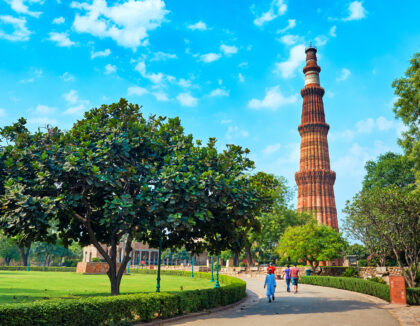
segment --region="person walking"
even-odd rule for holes
[[[267,266],[267,274],[270,268],[271,269],[273,274],[275,274],[275,271],[276,269],[270,261],[268,268]]]
[[[287,268],[283,271],[283,275],[285,279],[287,288],[287,292],[290,292],[290,265],[287,265]]]
[[[267,274],[265,279],[264,288],[268,287],[267,288],[267,292],[266,293],[268,300],[269,303],[271,303],[272,299],[274,302],[275,298],[275,293],[276,283],[275,276],[273,273],[272,269],[268,269],[268,274]]]
[[[296,294],[298,291],[298,284],[299,274],[299,270],[296,266],[296,263],[292,265],[294,265],[295,266],[290,269],[290,273],[293,287],[294,287],[294,293]]]

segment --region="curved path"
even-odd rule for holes
[[[244,303],[230,309],[202,316],[194,317],[166,323],[165,325],[209,326],[237,325],[243,326],[256,325],[260,326],[267,325],[281,325],[316,326],[320,325],[367,326],[375,325],[386,326],[399,326],[399,322],[386,310],[382,309],[380,300],[371,301],[367,296],[347,291],[337,289],[307,285],[300,285],[298,294],[286,293],[284,281],[277,281],[276,300],[268,304],[263,287],[263,280],[253,279],[246,279],[249,297]]]

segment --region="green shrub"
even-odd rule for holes
[[[356,278],[342,277],[316,276],[301,276],[300,282],[304,284],[310,284],[314,285],[330,287],[352,291],[366,294],[374,296],[382,299],[390,302],[390,293],[389,286],[385,284],[381,284],[374,282],[370,282],[366,280]]]
[[[344,277],[359,277],[359,272],[356,268],[352,267],[349,267],[348,269],[347,267],[342,275]]]
[[[27,326],[55,325],[72,326],[81,325],[81,320],[85,326],[110,325],[124,325],[141,321],[148,321],[158,318],[167,318],[191,312],[199,311],[236,302],[243,298],[246,293],[246,283],[239,279],[225,275],[220,275],[221,288],[215,289],[194,290],[171,293],[147,293],[124,295],[112,297],[93,297],[81,299],[62,299],[46,301],[37,301],[32,303],[12,304],[5,304],[0,306],[0,326]],[[189,277],[191,272],[177,271],[162,271],[163,274]],[[132,269],[132,273],[155,274],[157,270],[140,270]],[[194,277],[210,279],[210,273],[195,273]]]
[[[357,262],[358,267],[367,267],[367,260],[365,259],[362,259],[358,260],[358,264]]]
[[[93,257],[91,261],[94,262],[101,262],[101,260],[99,258],[95,257],[94,258]]]
[[[383,278],[377,277],[370,277],[372,278],[368,278],[367,280],[373,282],[379,283],[382,284],[386,284],[385,280],[381,279]]]
[[[406,291],[407,299],[407,303],[411,305],[420,305],[420,289],[419,287],[417,288],[407,288]]]
[[[244,262],[240,262],[239,265],[239,267],[246,267],[246,264]]]
[[[33,271],[40,271],[61,272],[76,272],[76,267],[54,267],[48,266],[50,267],[40,266],[30,266],[30,270]],[[0,266],[0,270],[11,271],[26,271],[28,267],[24,266]]]

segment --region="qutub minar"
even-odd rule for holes
[[[320,85],[319,74],[321,70],[317,63],[316,48],[311,45],[306,50],[306,65],[303,69],[305,76],[305,86],[301,91],[301,95],[303,99],[301,124],[297,127],[301,137],[300,158],[300,170],[295,174],[295,178],[298,188],[298,194],[297,207],[299,211],[311,211],[315,213],[319,224],[329,225],[338,231],[337,214],[333,185],[334,186],[336,176],[335,172],[330,169],[330,163],[327,136],[329,130],[329,126],[325,121],[325,116],[323,102],[324,89]]]

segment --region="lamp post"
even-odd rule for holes
[[[217,256],[216,271],[216,282],[214,288],[220,288],[219,279],[219,256]]]
[[[191,274],[191,278],[195,277],[194,276],[194,256],[192,253],[191,266],[192,264]]]
[[[214,281],[213,271],[214,263],[213,258],[213,254],[211,257],[211,277],[210,282],[214,282],[215,280]]]
[[[162,243],[162,237],[161,235],[159,242],[159,246],[158,263],[157,281],[157,283],[156,292],[160,292],[160,284],[161,276],[160,278],[161,265],[161,261]]]

